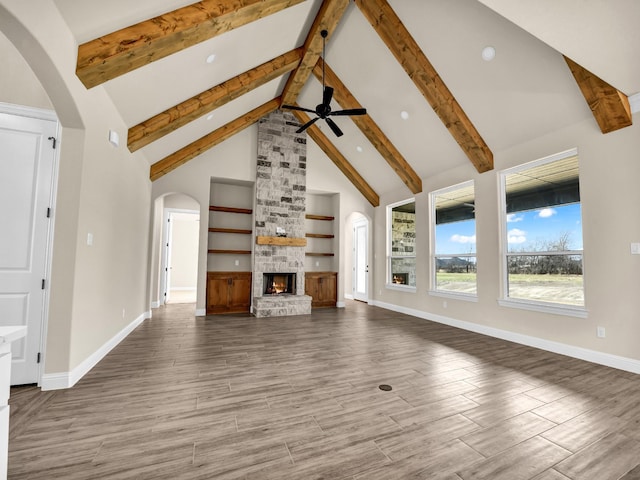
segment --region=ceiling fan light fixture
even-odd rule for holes
[[[282,105],[281,108],[286,109],[302,111],[314,114],[316,116],[299,127],[296,133],[301,133],[316,122],[321,119],[325,121],[335,135],[339,138],[343,133],[336,123],[332,120],[331,116],[339,116],[366,115],[366,108],[361,108],[345,109],[333,111],[330,105],[333,97],[334,89],[325,84],[325,65],[324,61],[325,57],[326,39],[328,35],[328,31],[324,29],[320,33],[323,39],[322,58],[322,83],[323,91],[322,102],[313,109],[302,107],[295,105]]]
[[[206,59],[206,63],[208,64],[212,64],[215,60],[216,56],[216,54],[210,54]]]
[[[404,120],[408,120],[409,116],[409,113],[406,111],[401,111],[400,113],[400,117]]]
[[[356,145],[356,150],[358,153],[362,153],[363,152],[363,148],[359,145],[357,147]]]

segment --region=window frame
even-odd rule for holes
[[[585,287],[586,271],[584,259],[584,247],[580,250],[533,252],[509,252],[508,237],[508,220],[506,194],[506,179],[508,175],[551,163],[573,156],[577,156],[579,161],[578,149],[574,148],[499,171],[498,179],[500,210],[499,214],[500,224],[500,266],[501,296],[498,300],[499,306],[581,318],[587,318],[588,312],[586,305],[586,291]],[[524,256],[537,254],[541,256],[556,255],[580,255],[582,262],[582,285],[584,300],[584,305],[574,305],[528,299],[513,298],[509,297],[509,273],[508,269],[510,256]],[[581,222],[581,229],[584,234],[583,226]],[[580,206],[582,213],[582,200]]]
[[[416,281],[416,286],[392,283],[391,279],[392,271],[392,259],[401,259],[414,258],[416,273],[417,275],[417,235],[416,238],[416,245],[413,255],[394,256],[392,251],[393,245],[393,209],[397,207],[411,203],[415,203],[415,197],[410,197],[410,198],[387,205],[387,237],[386,260],[385,289],[415,293],[417,290],[417,278]]]
[[[476,200],[475,189],[475,183],[473,179],[433,191],[429,193],[430,211],[430,257],[431,265],[430,267],[429,294],[433,296],[478,302],[477,281],[477,265],[478,261],[477,242],[475,252],[471,254],[458,254],[451,252],[444,254],[436,254],[436,198],[437,196],[469,186],[473,186],[474,204]],[[472,257],[476,259],[476,293],[471,293],[459,292],[437,289],[437,261],[438,257],[452,257],[450,256],[465,257]],[[476,225],[474,222],[474,234],[477,235]],[[475,211],[473,221],[476,222]]]

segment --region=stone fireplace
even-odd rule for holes
[[[258,144],[256,178],[256,195],[254,213],[256,242],[253,259],[253,313],[258,317],[311,314],[311,297],[305,295],[304,274],[305,251],[306,173],[306,133],[297,134],[298,123],[293,115],[288,112],[276,111],[258,121]],[[283,276],[289,274],[289,293],[285,295],[266,292],[274,285],[269,286],[269,275]]]

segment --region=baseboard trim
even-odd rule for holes
[[[140,315],[132,322],[124,328],[80,364],[69,372],[63,372],[42,375],[41,386],[42,391],[71,388],[115,347],[146,319],[151,318],[151,311],[147,311]]]
[[[196,309],[195,312],[195,316],[199,317],[204,316],[206,316],[206,309]]]
[[[160,302],[158,301],[153,301],[155,302],[151,302],[150,308],[159,308],[160,306]]]
[[[346,305],[345,302],[340,302],[339,300],[336,304],[336,307],[339,308],[345,308]]]
[[[499,329],[426,312],[419,310],[374,300],[373,305],[385,309],[462,329],[528,346],[571,357],[633,373],[640,374],[640,361],[633,359],[584,348]]]
[[[353,294],[346,294],[345,292],[344,297],[345,299],[354,300],[354,298]]]

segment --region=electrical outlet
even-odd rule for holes
[[[448,305],[446,300],[444,300],[443,303],[443,308],[444,308],[446,309]]]
[[[123,307],[122,312],[122,317],[124,320],[125,316],[125,310]]]
[[[634,242],[630,244],[630,246],[631,254],[638,255],[640,255],[640,243]]]
[[[597,337],[600,338],[605,338],[606,336],[606,332],[605,327],[599,326],[597,328]]]
[[[239,266],[239,261],[237,258],[234,263],[235,266]]]

